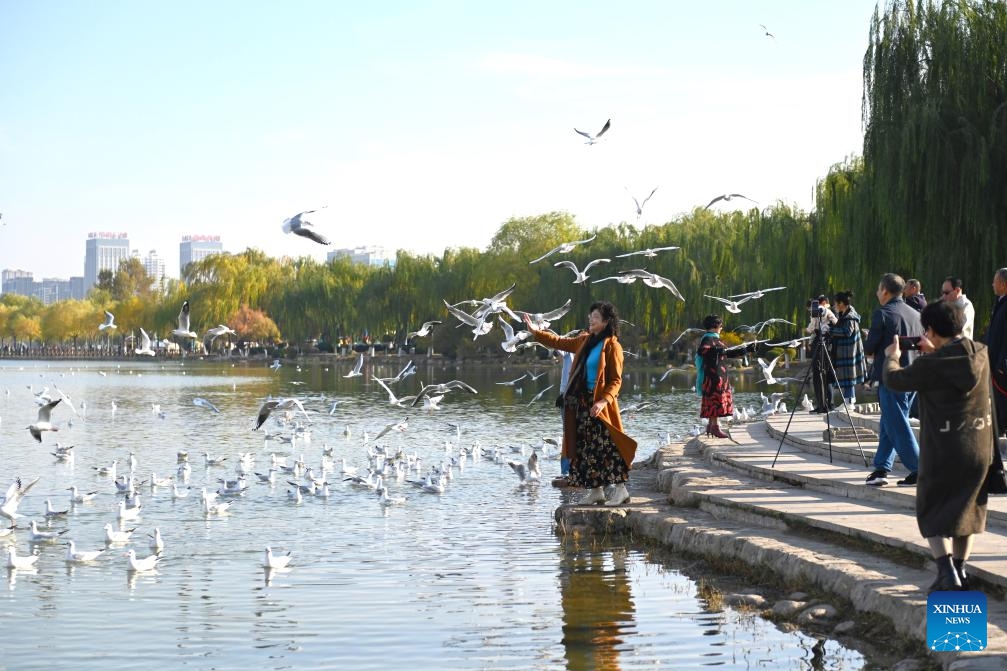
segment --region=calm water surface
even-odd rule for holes
[[[389,482],[392,496],[407,496],[406,504],[383,509],[376,496],[341,483],[340,458],[357,467],[367,463],[363,435],[410,416],[406,432],[387,435],[379,444],[422,456],[424,470],[457,454],[457,443],[500,449],[507,460],[560,432],[553,390],[529,406],[535,393],[558,383],[558,367],[544,368],[545,377],[511,386],[495,384],[518,377],[524,369],[426,367],[393,388],[400,396],[415,390],[418,378],[432,383],[462,378],[480,390],[478,395],[450,393],[436,412],[396,408],[371,376],[393,376],[405,361],[369,362],[364,378],[344,378],[349,362],[280,368],[195,362],[89,363],[6,362],[0,370],[0,480],[42,478],[21,505],[22,525],[41,519],[46,497],[59,509],[68,508],[68,486],[101,492],[94,502],[72,507],[66,519],[51,523],[84,550],[104,547],[103,524],[114,521],[119,498],[110,479],[92,468],[118,459],[121,474],[130,450],[135,451],[140,479],[175,474],[177,451],[190,452],[192,496],[173,502],[171,489],[143,487],[143,511],[131,544],[113,547],[94,564],[67,568],[62,544],[29,545],[27,529],[0,541],[40,556],[36,571],[8,571],[0,599],[3,652],[0,668],[132,669],[140,665],[166,668],[535,669],[632,669],[717,667],[731,669],[860,669],[867,663],[859,652],[797,633],[782,633],[771,623],[737,611],[709,612],[689,576],[639,550],[611,543],[585,548],[553,535],[553,511],[568,495],[547,485],[560,468],[555,458],[543,460],[544,486],[522,487],[505,462],[466,460],[442,496],[421,493],[407,482]],[[253,482],[228,515],[207,518],[200,508],[199,489],[235,476],[234,465],[243,451],[255,454],[257,471],[268,471],[271,453],[298,457],[318,468],[324,446],[333,447],[336,466],[329,499],[306,497],[300,506],[289,500],[284,478],[274,487]],[[690,380],[633,371],[626,375],[622,405],[651,400],[655,405],[625,417],[628,430],[640,440],[640,458],[650,455],[668,436],[683,436],[695,422],[699,401],[684,390]],[[270,395],[303,397],[312,417],[310,439],[284,443],[250,430],[261,400]],[[25,429],[37,413],[28,385],[63,389],[87,417],[75,417],[64,401],[52,413],[60,429],[36,444]],[[147,535],[157,526],[166,540],[163,559],[152,573],[129,573],[123,553],[132,546],[140,557],[149,554]],[[293,556],[293,568],[269,575],[259,566],[265,546]],[[73,464],[58,463],[50,453],[56,441],[76,445]],[[227,457],[226,466],[205,468],[202,452]],[[219,415],[191,404],[196,396],[218,405]],[[265,430],[290,434],[269,421]],[[754,404],[752,394],[741,393],[742,403]]]

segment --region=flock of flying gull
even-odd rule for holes
[[[292,233],[322,245],[331,245],[330,239],[315,231],[311,222],[304,218],[304,215],[312,214],[328,206],[323,206],[314,210],[302,211],[284,220],[280,228],[286,233]],[[599,131],[595,134],[574,128],[576,133],[586,138],[585,145],[596,145],[611,128],[611,119],[608,119]],[[729,202],[736,197],[747,200],[758,205],[758,202],[739,193],[726,193],[715,197],[705,206],[704,211],[720,201]],[[637,219],[642,217],[644,205],[655,195],[658,187],[654,187],[644,199],[640,200],[631,194]],[[767,30],[766,35],[773,37]],[[574,283],[583,282],[583,280],[578,280]],[[573,272],[578,273],[575,267]],[[624,187],[628,193],[628,188]]]

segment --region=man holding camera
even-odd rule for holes
[[[831,310],[827,296],[821,295],[809,301],[810,321],[805,331],[810,334],[814,334],[811,345],[811,352],[812,380],[815,399],[815,404],[810,413],[825,413],[832,409],[831,399],[832,395],[827,376],[828,372],[825,359],[828,335],[830,328],[836,324],[838,320],[837,316]]]
[[[909,471],[909,475],[896,483],[903,486],[916,486],[919,455],[919,446],[909,421],[909,408],[915,394],[911,392],[897,392],[886,387],[881,379],[885,364],[885,348],[892,343],[895,336],[900,336],[900,341],[905,343],[901,350],[900,366],[904,368],[912,363],[916,356],[916,351],[904,348],[924,334],[919,313],[904,302],[902,298],[905,282],[902,277],[894,273],[886,273],[880,280],[876,293],[880,306],[872,315],[869,332],[864,345],[865,353],[874,357],[868,380],[878,382],[878,393],[881,410],[878,446],[873,462],[874,470],[867,478],[866,485],[881,486],[888,484],[888,475],[894,466],[894,453],[897,453],[902,463]]]

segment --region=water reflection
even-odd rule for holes
[[[563,642],[568,671],[621,671],[620,652],[626,634],[634,630],[634,604],[626,567],[626,551],[620,548],[609,552],[600,552],[593,550],[571,550],[560,558],[559,579],[563,617]]]

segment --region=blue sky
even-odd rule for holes
[[[779,200],[810,209],[814,184],[833,164],[862,149],[862,63],[874,1],[574,2],[208,2],[0,1],[0,237],[0,267],[34,271],[36,278],[83,275],[84,240],[89,231],[125,231],[144,256],[152,248],[168,260],[168,274],[177,276],[178,242],[186,234],[219,234],[228,252],[257,246],[271,254],[324,258],[327,248],[281,232],[282,219],[302,210],[328,205],[313,221],[336,247],[378,245],[440,255],[446,247],[484,247],[507,218],[566,209],[587,229],[625,221],[641,226],[662,223],[725,192],[741,192],[766,206]],[[608,117],[613,122],[604,142],[587,147],[572,128],[597,131]],[[638,222],[630,193],[641,198],[658,188]]]

